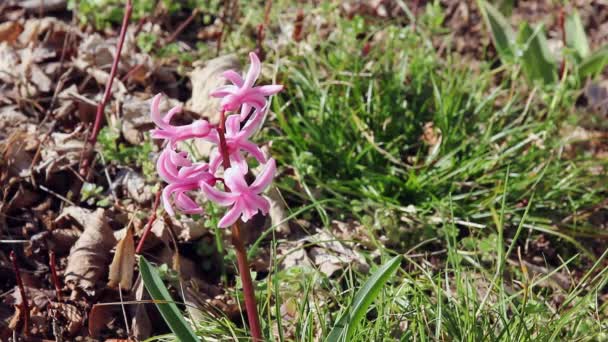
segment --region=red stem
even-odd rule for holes
[[[559,26],[562,34],[562,39],[564,49],[567,45],[567,44],[566,38],[567,39],[565,27],[565,17],[564,6],[562,5],[559,10],[558,21]],[[560,78],[563,78],[565,74],[566,68],[566,62],[565,58],[562,58],[562,60],[560,64]]]
[[[61,289],[58,277],[57,278],[56,266],[56,262],[55,253],[52,251],[49,252],[50,262],[50,266],[53,284],[54,284],[57,300],[59,302],[61,302]]]
[[[262,337],[256,303],[255,295],[248,263],[246,251],[241,234],[239,221],[236,221],[233,225],[231,230],[232,234],[232,242],[236,251],[237,263],[243,287],[243,291],[248,320],[252,336],[254,341],[262,341]],[[220,121],[218,131],[220,142],[220,152],[222,156],[224,171],[230,167],[230,162],[228,150],[225,137],[225,112],[223,109],[220,114]],[[226,191],[231,191],[227,186]]]
[[[9,257],[12,262],[15,275],[17,283],[20,293],[22,299],[21,308],[23,312],[24,316],[24,335],[28,337],[29,331],[29,306],[27,296],[25,291],[17,262],[16,256],[14,252],[15,251],[11,251]]]
[[[91,156],[85,151],[91,151],[95,146],[100,129],[105,107],[110,95],[114,78],[115,78],[121,53],[125,38],[128,25],[132,11],[132,5],[131,0],[127,0],[124,13],[119,39],[117,43],[117,49],[110,72],[110,76],[106,83],[104,94],[102,100],[98,105],[94,125],[83,150],[83,157],[80,171],[80,175],[86,178],[91,160]]]
[[[159,185],[158,188],[154,202],[152,215],[149,220],[144,231],[138,244],[135,252],[136,254],[140,254],[143,247],[145,241],[151,230],[152,226],[155,221],[157,217],[157,208],[158,208],[162,189]]]

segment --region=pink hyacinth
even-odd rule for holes
[[[188,125],[178,126],[174,126],[170,124],[170,121],[173,116],[182,111],[180,106],[173,107],[164,117],[161,117],[160,108],[159,108],[162,95],[158,93],[151,102],[151,117],[153,121],[159,128],[152,130],[151,134],[152,138],[159,139],[164,139],[169,141],[171,147],[176,147],[177,142],[193,138],[204,138],[210,133],[211,129],[210,124],[205,120],[197,120]]]
[[[259,211],[265,214],[269,211],[269,201],[260,195],[271,182],[276,169],[275,161],[267,158],[260,148],[249,139],[260,129],[269,107],[267,97],[280,91],[283,87],[279,85],[253,86],[261,71],[260,61],[255,53],[250,53],[251,65],[244,78],[232,70],[226,71],[223,76],[232,81],[232,85],[225,86],[213,92],[211,96],[222,97],[221,105],[223,111],[232,112],[240,110],[239,114],[229,115],[224,123],[225,146],[221,146],[220,131],[204,120],[198,120],[188,125],[178,126],[171,125],[170,120],[177,113],[181,111],[181,107],[174,107],[162,118],[159,107],[161,95],[155,95],[151,105],[151,117],[157,128],[152,131],[152,137],[167,140],[168,144],[159,157],[157,164],[157,172],[167,184],[162,193],[162,201],[166,211],[171,215],[175,214],[173,206],[182,212],[188,214],[202,213],[202,208],[187,194],[192,191],[202,190],[208,199],[222,206],[232,206],[220,221],[220,227],[226,227],[237,221],[240,216],[244,222],[248,220]],[[202,138],[215,144],[216,148],[212,151],[209,164],[192,162],[187,152],[179,152],[175,150],[178,142],[196,138]],[[264,164],[264,169],[252,184],[248,185],[244,178],[248,171],[247,155],[254,157],[260,164]],[[223,154],[228,156],[231,166],[222,173],[227,192],[220,191],[213,187],[218,179],[217,171],[223,162]]]
[[[222,206],[233,206],[226,213],[219,222],[219,227],[228,227],[237,221],[239,217],[245,222],[251,219],[259,210],[265,215],[269,212],[270,205],[268,200],[260,195],[269,185],[272,181],[276,170],[276,165],[274,159],[270,159],[265,165],[263,170],[251,185],[247,184],[241,171],[235,168],[230,168],[224,172],[224,182],[231,192],[224,192],[220,191],[206,183],[201,184],[203,191],[207,198]]]
[[[201,163],[193,163],[189,160],[186,152],[176,152],[168,147],[160,154],[157,163],[157,171],[163,180],[169,184],[168,186],[163,189],[162,196],[163,205],[169,215],[174,216],[175,214],[170,201],[173,196],[175,206],[182,212],[188,214],[199,214],[203,212],[202,208],[185,193],[189,191],[200,189],[202,184],[215,185],[215,177],[209,171],[209,165]]]
[[[224,111],[234,111],[239,109],[242,105],[240,119],[241,121],[245,120],[250,113],[252,107],[259,111],[266,105],[266,97],[273,95],[279,92],[283,89],[283,85],[268,85],[256,87],[253,86],[260,74],[261,68],[260,61],[256,54],[252,52],[249,55],[251,63],[250,67],[244,79],[238,73],[233,70],[224,71],[223,76],[234,84],[221,87],[211,93],[211,96],[221,98],[221,106]]]

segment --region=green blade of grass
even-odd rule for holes
[[[479,1],[479,6],[483,15],[486,25],[489,29],[496,49],[499,54],[501,59],[505,62],[513,57],[513,52],[512,45],[515,41],[515,34],[507,19],[501,14],[499,10],[485,1]]]
[[[527,77],[532,81],[539,80],[546,84],[554,84],[557,80],[557,71],[556,66],[547,46],[547,42],[542,25],[533,30],[528,23],[523,23],[520,28],[518,42],[523,45],[523,53],[521,57],[522,64],[522,68]]]
[[[606,46],[595,52],[583,60],[579,66],[579,75],[583,78],[590,76],[594,76],[602,72],[604,68],[608,65],[608,46]]]
[[[576,10],[574,13],[568,16],[565,21],[566,41],[567,46],[574,49],[577,53],[579,58],[583,59],[587,57],[590,53],[590,49],[586,34],[581,20],[580,16]]]
[[[350,341],[353,334],[361,320],[374,300],[377,296],[384,285],[399,266],[401,260],[401,256],[396,256],[390,260],[376,271],[364,284],[355,295],[353,301],[347,310],[336,323],[330,332],[326,339],[327,342]]]
[[[155,303],[163,318],[167,324],[179,341],[199,341],[196,335],[193,331],[190,326],[184,319],[182,314],[175,304],[157,271],[145,258],[141,257],[139,264],[140,272],[145,286],[151,297],[155,300],[163,301],[166,303]]]

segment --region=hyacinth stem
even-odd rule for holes
[[[237,260],[237,264],[242,282],[246,310],[252,337],[254,341],[262,341],[262,338],[257,308],[254,290],[246,252],[238,219],[233,225],[231,230],[232,234],[232,242],[235,248]],[[225,112],[223,109],[220,114],[220,121],[218,131],[220,142],[219,147],[222,157],[224,170],[227,170],[230,166],[229,154],[225,138]],[[226,186],[226,192],[230,190]]]

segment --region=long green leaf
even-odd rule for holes
[[[159,275],[157,270],[142,256],[139,263],[140,271],[144,284],[152,299],[168,303],[155,303],[163,318],[178,340],[184,342],[194,342],[200,340],[193,331],[190,326],[183,317],[183,313],[178,309]]]
[[[572,14],[567,17],[565,22],[566,42],[567,46],[574,49],[577,53],[579,58],[583,59],[590,55],[590,49],[586,34],[579,14],[576,10]]]
[[[552,84],[558,81],[557,72],[557,67],[549,51],[546,39],[542,25],[533,30],[528,23],[524,22],[521,26],[518,38],[518,42],[523,50],[521,56],[522,68],[526,76],[532,81],[539,80],[546,84]]]
[[[382,288],[398,267],[401,260],[401,256],[396,256],[390,260],[376,271],[364,284],[357,292],[350,306],[335,324],[326,339],[327,342],[350,341],[352,336],[364,315],[379,293]]]
[[[493,42],[498,53],[503,62],[509,61],[514,57],[513,46],[516,37],[514,32],[507,19],[501,14],[499,10],[485,1],[481,0],[478,2],[486,24],[491,33]]]
[[[608,46],[605,46],[591,55],[584,59],[579,66],[579,75],[583,78],[596,75],[602,72],[608,64]]]

